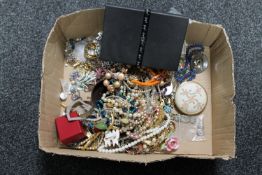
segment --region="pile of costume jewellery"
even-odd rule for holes
[[[140,154],[156,152],[171,152],[176,151],[179,147],[179,139],[176,135],[176,123],[178,119],[186,122],[190,122],[190,116],[201,113],[205,108],[207,100],[207,94],[202,86],[191,81],[195,78],[196,74],[203,72],[208,67],[208,62],[207,58],[204,54],[204,47],[200,44],[194,44],[185,47],[181,57],[179,68],[176,72],[146,68],[139,68],[135,66],[107,62],[99,60],[100,46],[100,41],[102,37],[102,32],[98,32],[97,36],[91,36],[84,38],[71,39],[66,43],[65,56],[65,67],[71,67],[70,76],[61,80],[62,90],[60,98],[65,110],[64,115],[56,118],[56,125],[59,141],[68,148],[84,150],[95,150],[101,152],[109,153],[124,152],[132,154]],[[86,97],[88,93],[92,99]]]

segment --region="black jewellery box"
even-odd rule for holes
[[[163,69],[175,71],[177,70],[186,33],[189,19],[181,16],[170,14],[160,13],[146,9],[144,10],[106,6],[105,10],[104,19],[103,36],[101,46],[101,53],[100,58],[104,60],[127,64],[147,67],[159,69]]]

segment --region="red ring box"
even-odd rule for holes
[[[77,142],[86,137],[85,132],[82,126],[81,121],[68,121],[67,117],[65,116],[60,116],[55,119],[56,128],[57,130],[58,138],[62,144],[67,145],[71,143]],[[77,112],[73,112],[69,114],[72,117],[78,117],[78,116]]]

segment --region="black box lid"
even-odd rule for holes
[[[107,6],[106,5],[104,20],[104,25],[100,59],[105,60],[134,65],[141,63],[141,66],[149,67],[158,69],[177,70],[188,24],[188,18],[183,17],[171,14],[165,14],[152,11],[148,14],[148,10],[144,10]],[[139,50],[141,46],[141,36],[146,34],[144,43],[141,53]],[[140,53],[141,60],[138,58]],[[144,31],[145,28],[147,28],[145,33]],[[147,20],[148,24],[144,22]]]

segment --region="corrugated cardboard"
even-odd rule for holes
[[[235,93],[233,57],[229,41],[226,33],[222,26],[193,21],[189,24],[186,37],[187,43],[194,43],[198,42],[205,44],[205,54],[208,56],[210,65],[207,71],[197,75],[196,81],[202,84],[206,89],[208,96],[208,103],[206,108],[203,113],[206,116],[204,121],[206,141],[200,142],[194,142],[183,140],[180,144],[180,148],[172,154],[165,154],[131,155],[122,153],[116,154],[111,154],[101,153],[94,151],[82,151],[63,148],[58,142],[54,120],[60,114],[63,109],[59,98],[59,94],[61,90],[60,79],[67,78],[70,68],[64,66],[64,51],[66,39],[92,35],[102,30],[103,22],[104,9],[89,9],[80,11],[67,15],[58,18],[48,37],[45,47],[43,56],[42,69],[41,94],[39,108],[39,127],[38,131],[39,139],[39,148],[45,152],[64,155],[69,155],[81,157],[91,157],[107,159],[119,161],[138,162],[145,163],[170,159],[174,157],[180,157],[212,159],[217,158],[229,159],[235,157],[235,107],[233,100]]]

